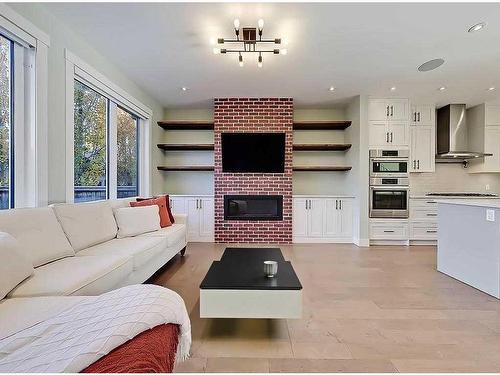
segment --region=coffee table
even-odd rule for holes
[[[302,314],[302,286],[290,262],[285,260],[279,248],[226,248],[220,261],[214,261],[202,282],[200,286],[200,318],[260,318],[289,319],[300,318]],[[278,271],[276,277],[270,278],[265,276],[263,262],[266,260],[273,260],[278,262]]]

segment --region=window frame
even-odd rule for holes
[[[108,101],[108,143],[107,148],[108,154],[107,199],[117,199],[117,153],[109,150],[117,150],[117,107],[122,108],[137,118],[138,144],[138,195],[150,195],[150,142],[152,110],[146,106],[122,89],[66,48],[65,52],[66,64],[66,186],[66,202],[74,203],[74,82],[77,80],[106,97]]]

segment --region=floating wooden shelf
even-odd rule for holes
[[[351,121],[296,121],[293,125],[293,130],[343,130],[350,126],[351,126]]]
[[[158,121],[159,126],[166,130],[213,130],[214,126],[214,121]]]
[[[352,167],[350,166],[296,166],[292,167],[293,171],[299,171],[320,172],[325,172],[329,171],[333,172],[340,171],[338,172],[348,171],[352,169]]]
[[[298,151],[345,151],[351,148],[352,144],[294,144],[293,146],[293,150]]]
[[[157,169],[161,171],[212,171],[214,170],[214,166],[158,166]]]
[[[157,148],[164,150],[176,151],[180,151],[187,150],[185,151],[207,150],[214,150],[214,145],[212,144],[157,144]]]

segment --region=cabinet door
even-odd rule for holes
[[[488,172],[500,172],[500,126],[485,126],[485,135],[484,152],[493,154],[493,156],[486,156],[484,159],[483,171]]]
[[[391,121],[408,121],[408,99],[390,99],[387,103],[389,107],[389,114],[388,119]]]
[[[369,120],[373,120],[377,121],[386,120],[388,116],[389,113],[388,104],[385,99],[371,99],[373,100],[369,100]]]
[[[408,122],[393,122],[388,125],[389,139],[389,145],[394,146],[409,146],[408,139]]]
[[[500,124],[500,105],[486,105],[485,110],[485,117],[486,121],[485,121],[487,126],[499,126]]]
[[[434,125],[435,111],[435,107],[431,105],[420,105],[416,107],[416,110],[415,117],[416,121],[415,124],[417,125],[428,126],[426,125],[432,126]]]
[[[352,199],[340,199],[340,207],[338,219],[338,226],[339,236],[344,238],[348,238],[352,237],[353,231],[353,203]]]
[[[434,126],[419,126],[411,128],[411,139],[410,162],[410,172],[435,172],[435,143]]]
[[[340,221],[339,199],[333,199],[329,198],[325,200],[325,216],[324,233],[325,237],[335,237],[339,236],[340,232],[340,226],[339,219]]]
[[[189,197],[191,198],[186,198],[185,202],[187,214],[187,237],[188,241],[199,241],[200,233],[200,212],[199,205],[200,207],[199,198],[193,198]]]
[[[308,233],[308,237],[322,237],[323,235],[324,213],[325,199],[308,199],[310,208],[309,207]]]
[[[389,138],[387,125],[387,121],[369,121],[369,145],[372,147],[381,147],[389,145]]]
[[[170,196],[170,204],[171,210],[173,214],[185,214],[186,212],[184,204],[185,204],[185,198],[183,197],[178,197]]]
[[[309,213],[307,208],[308,206],[308,200],[304,198],[293,198],[293,214],[292,218],[293,226],[293,237],[307,237],[308,223],[308,215]]]
[[[199,198],[199,221],[200,219],[199,230],[200,238],[204,241],[212,242],[214,237],[214,198]]]

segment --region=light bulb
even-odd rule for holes
[[[281,49],[280,52],[280,54],[285,55],[287,55],[287,49]]]
[[[240,24],[240,23],[239,19],[235,19],[234,22],[234,26],[235,30],[239,30]]]
[[[263,19],[259,19],[258,22],[258,26],[259,30],[262,30],[264,25],[264,21]]]
[[[213,52],[214,54],[218,54],[222,51],[218,48],[213,48]]]

